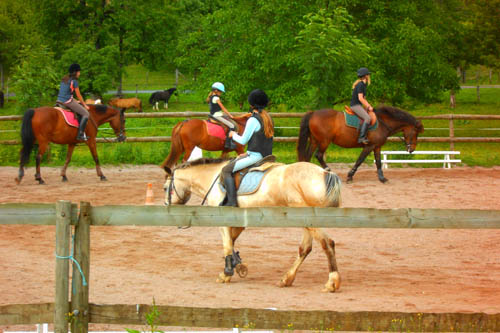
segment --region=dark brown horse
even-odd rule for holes
[[[386,106],[379,106],[374,110],[379,123],[376,129],[368,132],[369,144],[365,145],[357,143],[358,129],[346,125],[343,112],[327,109],[307,112],[301,120],[300,132],[297,147],[299,161],[310,161],[312,154],[316,151],[315,156],[323,168],[329,170],[327,165],[324,160],[324,154],[330,142],[345,148],[355,148],[364,147],[354,166],[348,174],[347,183],[351,182],[354,175],[358,168],[365,159],[369,153],[373,151],[376,162],[377,171],[379,180],[384,184],[387,180],[383,174],[381,164],[381,148],[386,142],[388,137],[399,132],[403,132],[407,151],[411,153],[415,150],[417,142],[418,134],[423,132],[424,128],[421,122],[407,112],[394,107]]]
[[[189,120],[185,120],[175,125],[172,131],[171,140],[171,146],[169,154],[161,165],[162,170],[167,166],[170,170],[177,162],[182,153],[184,152],[183,162],[186,162],[193,150],[196,146],[207,151],[222,151],[222,157],[225,157],[231,150],[224,148],[224,140],[218,137],[209,135],[205,121],[201,119],[191,119]],[[247,121],[252,114],[249,113],[242,116],[233,118],[233,119],[239,126],[238,132],[241,136],[243,132]],[[244,153],[244,146],[236,143],[236,152],[240,154]]]
[[[40,184],[44,184],[40,171],[40,162],[43,155],[47,149],[50,142],[68,145],[66,160],[61,172],[62,180],[67,182],[66,171],[67,167],[71,160],[73,151],[77,143],[76,138],[78,129],[67,124],[60,111],[52,107],[39,107],[41,108],[28,109],[23,116],[21,134],[23,146],[20,153],[20,165],[18,177],[15,179],[18,185],[24,176],[24,165],[28,163],[31,152],[36,141],[39,147],[36,157],[36,171],[35,178]],[[117,136],[117,141],[121,142],[125,140],[125,119],[123,111],[105,105],[95,104],[96,105],[89,104],[89,111],[90,116],[85,132],[88,138],[86,142],[92,154],[96,167],[97,174],[101,180],[107,180],[101,170],[97,154],[96,143],[96,139],[98,127],[105,123],[109,123]]]

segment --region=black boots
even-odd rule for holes
[[[363,122],[361,126],[358,139],[358,143],[367,144],[369,143],[369,140],[367,138],[367,133],[369,125],[369,123]]]
[[[228,136],[226,136],[225,145],[224,143],[224,148],[230,150],[234,150],[236,149],[236,145],[234,141]]]
[[[236,207],[238,206],[237,201],[237,196],[235,182],[233,177],[231,176],[227,176],[227,174],[224,178],[224,185],[226,192],[226,196],[223,201],[218,205],[221,206],[231,206]]]
[[[82,118],[79,125],[78,132],[76,139],[78,141],[87,141],[87,138],[84,132],[85,132],[86,125],[88,121],[88,117],[82,117]]]

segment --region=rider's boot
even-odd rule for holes
[[[221,203],[221,206],[231,206],[236,207],[238,206],[237,201],[237,195],[234,177],[232,176],[226,175],[224,178],[224,185],[226,192],[226,196],[225,200]]]
[[[234,141],[228,136],[229,132],[228,133],[225,140],[224,148],[230,150],[234,150],[236,149],[236,145]]]
[[[369,140],[367,138],[367,133],[369,125],[369,123],[365,122],[363,122],[361,126],[358,139],[358,143],[367,144],[369,143]]]
[[[78,132],[76,139],[78,141],[87,141],[87,136],[86,138],[85,131],[86,125],[88,121],[88,117],[82,117],[82,118],[79,125]]]

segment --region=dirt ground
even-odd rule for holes
[[[243,233],[235,246],[250,269],[245,279],[235,276],[230,285],[216,284],[216,276],[225,267],[218,228],[192,228],[183,230],[171,227],[92,227],[91,240],[90,302],[104,304],[151,304],[154,297],[156,304],[199,307],[272,308],[282,310],[385,311],[430,312],[469,312],[500,313],[500,230],[469,230],[335,229],[327,230],[337,245],[337,259],[343,284],[338,292],[331,294],[320,292],[328,277],[326,259],[318,244],[313,244],[313,251],[303,265],[292,288],[278,288],[276,284],[295,259],[302,232],[299,228],[250,228]],[[342,207],[479,209],[500,210],[500,168],[458,167],[449,170],[438,168],[391,168],[384,172],[389,183],[383,185],[378,181],[374,167],[363,166],[355,176],[353,184],[343,184]],[[147,183],[152,182],[156,204],[163,204],[163,171],[156,166],[132,166],[114,167],[104,166],[103,171],[108,178],[107,182],[99,182],[94,169],[68,168],[69,183],[62,184],[57,168],[41,168],[47,185],[37,185],[33,178],[34,168],[29,168],[21,185],[15,185],[16,167],[0,167],[0,203],[38,202],[54,203],[58,200],[88,201],[93,205],[144,205]],[[54,302],[55,228],[47,226],[0,226],[0,304]],[[344,181],[349,165],[331,165]],[[193,204],[201,203],[198,197]]]

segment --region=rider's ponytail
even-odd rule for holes
[[[263,123],[264,129],[264,133],[267,138],[270,138],[274,136],[274,124],[272,119],[268,113],[267,111],[262,109],[260,113]]]

